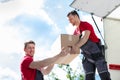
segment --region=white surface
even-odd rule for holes
[[[110,19],[106,18],[105,20],[104,18],[104,22],[105,34],[105,39],[108,46],[108,49],[106,51],[106,59],[109,65],[110,64],[116,64],[120,65],[120,34],[119,36],[120,28],[120,20],[114,19]],[[120,80],[120,75],[119,77],[120,71],[120,70],[114,70],[110,69],[110,72],[112,80]]]
[[[93,14],[100,17],[104,17],[108,15],[112,12],[114,12],[113,9],[114,11],[116,8],[117,7],[120,5],[120,0],[74,0],[70,6],[76,9],[84,11],[90,13],[95,13]],[[119,18],[118,17],[120,18],[120,15],[119,16],[118,14],[120,14],[120,9],[120,8],[116,11],[115,12],[114,14],[117,14],[117,15],[112,15],[109,17],[114,17],[115,16],[115,18]]]

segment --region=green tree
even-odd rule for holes
[[[80,71],[79,70],[73,71],[74,70],[70,67],[69,63],[68,65],[58,65],[58,67],[64,70],[64,72],[65,70],[67,74],[66,77],[70,80],[84,80],[84,75],[76,71]]]
[[[69,80],[84,80],[84,74],[80,73],[80,68],[75,70],[75,71],[71,68],[69,64],[67,65],[57,65],[58,67],[59,68],[65,71],[66,73],[66,78]],[[58,78],[58,77],[54,72],[53,70],[48,76],[49,79],[47,80],[62,80]]]

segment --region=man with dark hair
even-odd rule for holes
[[[34,61],[33,58],[35,51],[35,42],[33,41],[28,41],[30,42],[25,42],[24,48],[25,54],[25,55],[21,63],[20,69],[21,67],[21,72],[22,80],[44,80],[43,74],[44,75],[49,74],[52,69],[54,65],[55,61],[62,57],[66,56],[69,52],[69,49],[67,48],[63,48],[61,52],[55,56],[53,57],[42,60]]]
[[[96,68],[97,68],[99,75],[101,79],[102,80],[111,80],[110,78],[110,74],[109,74],[107,66],[107,62],[105,60],[103,55],[102,54],[101,46],[100,41],[100,40],[96,35],[92,26],[92,25],[87,22],[85,22],[81,21],[77,12],[77,11],[74,10],[74,11],[69,12],[67,16],[70,23],[74,26],[76,26],[76,28],[74,32],[74,35],[79,35],[80,37],[79,41],[74,45],[72,47],[71,53],[75,53],[78,49],[80,49],[83,51],[81,52],[84,56],[83,61],[82,60],[84,71],[85,69],[85,80],[95,80],[95,72]]]

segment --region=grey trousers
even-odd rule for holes
[[[95,70],[97,69],[98,72],[100,76],[101,80],[112,80],[110,78],[110,74],[109,74],[107,66],[107,61],[106,63],[105,58],[103,54],[102,55],[101,45],[99,43],[95,43],[90,40],[88,40],[85,45],[84,44],[81,48],[83,52],[82,53],[84,56],[85,57],[82,62],[83,63],[83,67],[85,71],[86,77],[85,75],[85,80],[95,80]]]
[[[85,70],[85,80],[95,80],[95,76],[96,68],[98,72],[101,79],[102,80],[111,80],[110,77],[110,75],[108,71],[107,64],[107,62],[103,59],[105,58],[101,58],[101,59],[96,60],[98,61],[94,61],[87,59],[85,59],[82,61],[84,70]],[[91,61],[92,61],[92,62],[91,63]],[[104,74],[104,75],[103,76],[103,74]]]

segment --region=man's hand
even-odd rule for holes
[[[71,48],[69,47],[63,47],[59,55],[61,57],[63,57],[69,54],[71,50]]]
[[[79,48],[77,45],[73,45],[72,47],[71,45],[71,49],[70,54],[76,54],[78,52]]]

